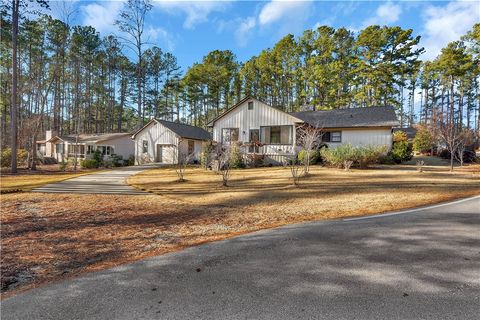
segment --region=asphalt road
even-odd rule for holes
[[[196,247],[176,253],[160,256],[29,291],[5,300],[1,303],[2,319],[333,319],[479,319],[480,311],[480,197],[453,204],[408,212],[401,214],[359,220],[315,222],[268,230]]]
[[[133,166],[117,168],[107,171],[103,171],[95,173],[84,175],[55,183],[49,184],[33,189],[32,192],[55,193],[86,194],[110,194],[133,195],[145,195],[149,193],[134,188],[126,183],[126,179],[130,176],[138,173],[144,170],[153,168],[159,165],[155,164],[150,164],[152,165]]]

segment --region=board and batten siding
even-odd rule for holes
[[[262,126],[293,125],[298,119],[284,112],[269,106],[257,100],[253,99],[244,102],[240,105],[215,122],[213,128],[213,139],[218,142],[222,142],[222,128],[239,128],[239,140],[242,142],[249,142],[249,129],[258,129]],[[253,100],[253,110],[248,110],[248,102]]]
[[[329,147],[334,147],[343,144],[350,144],[353,146],[386,146],[389,151],[392,146],[392,132],[391,128],[363,128],[361,129],[346,129],[330,130],[333,131],[341,131],[341,142],[329,142],[327,143]]]
[[[178,136],[173,132],[161,124],[153,120],[151,123],[136,135],[134,139],[135,143],[135,164],[139,164],[152,163],[156,161],[156,149],[158,144],[164,146],[163,159],[163,163],[173,164],[175,157],[174,150],[178,144]],[[143,142],[145,139],[148,143],[148,149],[147,153],[143,153]]]
[[[239,141],[246,143],[249,142],[249,131],[252,129],[259,129],[263,126],[280,126],[289,125],[293,126],[294,131],[295,123],[300,122],[298,119],[284,112],[263,103],[255,99],[251,99],[244,102],[232,110],[216,121],[213,126],[213,139],[218,142],[222,142],[222,129],[235,128],[239,128]],[[282,160],[283,156],[292,154],[295,143],[295,134],[293,134],[292,140],[292,144],[288,145],[265,145],[260,152],[263,153],[272,160],[278,162]],[[248,102],[253,102],[253,110],[248,110]]]

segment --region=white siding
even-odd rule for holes
[[[391,129],[387,128],[374,128],[370,129],[350,129],[332,130],[335,131],[341,131],[341,143],[328,143],[329,146],[333,147],[337,146],[341,144],[350,144],[354,146],[364,146],[368,145],[377,146],[387,146],[388,150],[390,150],[392,146],[392,136]]]
[[[289,125],[293,125],[297,119],[290,115],[267,105],[257,100],[252,99],[254,105],[252,110],[248,110],[248,100],[215,122],[213,129],[213,139],[218,142],[221,142],[222,128],[239,128],[239,140],[243,142],[249,142],[249,129],[258,129],[262,126]]]
[[[156,162],[156,149],[158,144],[164,146],[163,153],[163,163],[166,163],[170,164],[174,162],[175,154],[172,146],[178,146],[178,138],[176,134],[158,122],[153,121],[149,125],[136,135],[134,140],[135,144],[135,164],[142,164]],[[148,143],[148,152],[144,154],[143,151],[143,142],[145,139]]]
[[[252,99],[240,105],[215,122],[213,128],[213,139],[218,142],[222,142],[222,128],[239,128],[239,141],[244,142],[249,142],[249,130],[254,129],[259,129],[263,126],[291,125],[295,127],[295,123],[300,121],[294,117],[288,114],[254,99]],[[293,153],[293,147],[295,144],[295,134],[293,134],[293,143],[290,145],[265,145],[260,152],[263,153],[277,161],[284,155],[288,155]],[[248,102],[253,100],[253,110],[248,110]]]
[[[184,138],[180,140],[179,148],[180,152],[186,155],[188,154],[188,141],[194,141],[194,149],[192,161],[200,161],[201,154],[203,141],[185,138]]]
[[[128,160],[131,156],[134,156],[135,150],[135,146],[134,142],[131,138],[131,136],[123,136],[125,137],[121,137],[96,143],[96,145],[101,146],[112,146],[114,149],[114,154],[122,156],[124,160]]]

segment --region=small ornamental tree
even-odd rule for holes
[[[418,125],[416,134],[413,141],[413,149],[418,152],[423,153],[431,150],[434,144],[434,138],[432,134],[429,129],[425,126],[419,126]]]
[[[411,160],[413,156],[412,144],[408,142],[408,139],[406,133],[402,131],[396,131],[393,136],[393,146],[391,152],[392,159],[397,163],[401,163],[402,162]]]
[[[313,163],[312,158],[317,157],[318,159],[318,153],[319,143],[321,140],[322,134],[321,127],[315,126],[303,125],[298,128],[296,132],[297,138],[297,145],[301,147],[302,151],[302,156],[297,158],[303,163],[304,169],[304,174],[307,175],[309,174],[309,166]]]

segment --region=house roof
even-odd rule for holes
[[[337,128],[360,127],[393,127],[399,125],[394,108],[390,106],[385,106],[383,107],[372,107],[352,108],[317,111],[291,112],[291,115],[300,119],[312,126],[323,128]]]
[[[182,138],[186,138],[200,140],[207,140],[211,139],[211,134],[205,130],[199,127],[189,125],[180,123],[157,119],[157,121]]]
[[[111,140],[116,138],[127,137],[131,135],[130,133],[107,133],[105,134],[82,134],[78,135],[78,143],[97,143],[99,142]],[[58,139],[69,142],[74,143],[77,141],[77,135],[73,134],[71,135],[59,136],[55,136],[48,140],[46,141],[49,142]]]
[[[413,139],[415,137],[417,130],[416,128],[412,127],[406,127],[402,128],[395,128],[394,127],[393,132],[402,131],[406,133],[408,139]]]

